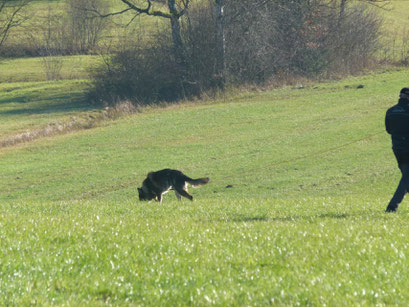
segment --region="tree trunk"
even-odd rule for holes
[[[181,29],[179,19],[180,17],[176,8],[175,0],[168,0],[169,11],[171,15],[170,19],[171,23],[172,40],[174,52],[174,55],[176,59],[178,64],[182,65],[181,69],[184,69],[186,64],[185,55],[185,50],[184,45],[181,34]]]
[[[181,35],[181,30],[179,20],[179,18],[172,16],[171,20],[170,18],[171,24],[172,40],[174,52],[176,53],[174,57],[178,59],[178,62],[183,63],[185,62],[185,54],[183,41]]]
[[[338,26],[341,26],[342,25],[345,13],[345,8],[347,0],[341,0],[340,5],[340,9],[338,22]]]
[[[226,75],[225,62],[225,43],[224,20],[224,0],[215,0],[215,5],[216,27],[216,78],[218,79],[220,88],[224,89]]]

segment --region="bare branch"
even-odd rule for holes
[[[7,38],[11,29],[19,26],[30,18],[26,15],[22,15],[22,10],[33,0],[29,0],[13,1],[13,2],[6,0],[0,0],[0,11],[1,15],[0,16],[4,19],[0,19],[0,48]]]
[[[186,12],[189,8],[190,2],[190,0],[182,0],[183,8],[182,7],[180,11],[177,15],[178,18],[182,17]]]
[[[146,0],[148,4],[147,8],[143,9],[136,6],[134,4],[127,0],[120,0],[130,8],[140,14],[148,14],[149,16],[149,12],[150,10],[152,5],[151,0]]]
[[[390,4],[390,0],[362,0],[360,1],[368,3],[376,7],[381,9],[388,10],[387,7],[388,4]]]
[[[99,10],[93,9],[88,9],[86,10],[95,13],[100,17],[103,18],[119,15],[131,10],[132,10],[131,8],[127,8],[121,11],[111,13],[103,14],[98,11]]]
[[[147,6],[144,8],[137,6],[128,0],[118,0],[120,1],[127,6],[127,7],[122,10],[115,12],[103,14],[95,9],[89,10],[95,13],[100,17],[104,18],[119,15],[131,11],[135,12],[137,16],[138,15],[144,14],[149,16],[153,16],[171,19],[174,18],[178,19],[184,15],[188,9],[190,4],[191,0],[181,0],[181,4],[178,10],[174,9],[170,9],[170,13],[159,10],[152,9],[153,5],[151,0],[146,0]],[[132,20],[136,19],[134,17]]]

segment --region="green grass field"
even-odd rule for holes
[[[13,83],[30,82],[49,81],[47,78],[47,70],[44,58],[40,57],[35,57],[33,58],[22,58],[0,59],[0,83]],[[61,68],[59,72],[61,80],[82,80],[90,78],[89,73],[90,69],[101,63],[102,59],[98,56],[92,56],[82,55],[80,56],[68,56],[54,57],[61,60]]]
[[[43,82],[27,82],[7,84],[8,83],[0,84],[0,141],[6,139],[15,135],[44,128],[51,124],[65,122],[74,117],[78,117],[86,114],[86,111],[91,111],[95,108],[86,103],[84,91],[87,87],[87,82],[82,80],[77,81],[73,81]]]
[[[405,305],[409,302],[407,257],[408,235],[406,228],[409,210],[406,199],[396,215],[383,212],[400,177],[383,124],[385,110],[395,103],[401,87],[407,85],[409,70],[400,69],[334,82],[307,85],[302,89],[289,87],[258,93],[244,93],[216,101],[175,105],[164,108],[146,108],[140,113],[102,124],[95,128],[57,136],[40,138],[30,142],[2,149],[0,155],[0,242],[2,251],[0,277],[0,305],[145,305],[162,306],[252,305]],[[196,200],[178,202],[172,192],[165,195],[163,204],[139,202],[136,189],[149,171],[166,167],[177,168],[193,177],[210,176],[210,184],[190,191]],[[64,81],[58,91],[62,105],[73,89]],[[43,114],[44,118],[54,119],[57,114],[70,114],[71,110],[62,108],[59,112]],[[11,119],[1,130],[14,129]],[[57,99],[51,109],[59,108]],[[31,90],[25,94],[35,97]]]
[[[392,0],[385,6],[386,10],[380,11],[382,12],[385,19],[386,25],[391,28],[402,27],[409,27],[409,18],[407,10],[407,4],[408,6],[407,0]]]
[[[319,305],[342,306],[405,305],[409,304],[408,233],[409,199],[404,201],[396,214],[385,214],[384,210],[399,180],[399,173],[384,126],[384,111],[397,102],[399,90],[408,85],[409,69],[388,70],[335,82],[304,84],[304,88],[290,86],[268,91],[229,94],[216,100],[189,102],[156,108],[151,107],[115,120],[97,121],[86,130],[87,125],[58,133],[46,133],[48,128],[97,117],[104,111],[87,103],[88,69],[99,61],[99,57],[62,57],[61,81],[48,81],[40,58],[0,60],[0,273],[0,306],[107,306],[208,306]],[[138,201],[137,189],[148,172],[167,167],[179,169],[192,177],[209,176],[212,182],[198,189],[189,189],[195,200],[178,202],[172,191],[164,196],[163,204]],[[408,24],[406,1],[392,1],[393,10],[384,12],[391,27]],[[6,143],[26,133],[32,134],[39,131],[45,132],[24,142]],[[35,6],[45,9],[44,1],[37,1]]]

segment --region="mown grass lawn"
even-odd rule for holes
[[[163,305],[167,306],[184,305],[347,305],[408,304],[409,271],[407,265],[409,234],[406,227],[409,211],[406,200],[396,215],[383,212],[400,177],[383,124],[385,110],[397,101],[399,89],[407,84],[409,70],[397,70],[334,82],[308,85],[301,89],[290,87],[259,93],[242,94],[210,102],[175,105],[164,108],[148,108],[139,113],[90,130],[36,140],[32,142],[2,149],[0,156],[0,241],[2,253],[0,265],[0,305]],[[172,192],[164,196],[164,204],[139,202],[136,189],[149,171],[166,167],[177,168],[193,177],[210,176],[210,184],[190,191],[196,200],[177,202]]]

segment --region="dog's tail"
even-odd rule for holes
[[[202,185],[206,184],[211,180],[207,177],[204,178],[194,179],[189,178],[185,181],[187,182],[191,185],[193,186],[191,187],[198,187]]]

